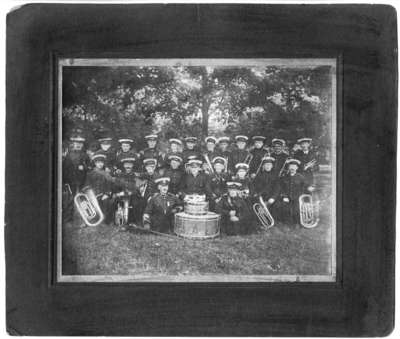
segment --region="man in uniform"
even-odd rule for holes
[[[240,191],[241,197],[245,198],[245,199],[249,197],[250,187],[250,179],[248,175],[249,167],[250,166],[246,163],[237,163],[235,167],[236,173],[233,177],[232,175],[232,181],[241,183],[241,189]]]
[[[178,156],[182,158],[182,150],[183,144],[181,140],[176,138],[171,138],[169,139],[170,149],[165,156],[165,161],[168,162],[171,155]]]
[[[209,205],[211,211],[215,211],[215,203],[217,203],[226,192],[226,183],[228,180],[228,174],[225,170],[225,164],[226,160],[222,157],[217,156],[213,158],[212,164],[214,169],[209,178],[210,182],[211,196],[212,198]]]
[[[155,194],[155,189],[154,185],[149,185],[148,178],[146,174],[143,173],[136,177],[136,189],[133,194],[131,199],[133,207],[132,220],[134,223],[138,224],[142,223],[144,211],[148,201],[151,196]]]
[[[218,148],[217,152],[218,156],[224,157],[227,161],[227,169],[230,173],[231,167],[231,152],[229,149],[229,144],[230,140],[229,137],[225,136],[223,136],[218,139]]]
[[[148,159],[144,159],[143,161],[144,171],[145,169],[144,176],[146,177],[147,181],[147,185],[150,192],[154,193],[157,191],[155,183],[155,179],[160,176],[159,170],[158,172],[157,169],[157,160],[152,158]]]
[[[181,183],[184,173],[181,167],[183,160],[180,156],[176,155],[169,155],[167,160],[169,161],[170,165],[168,169],[165,172],[164,176],[170,178],[169,187],[169,192],[173,194],[178,196],[180,193]]]
[[[199,150],[198,150],[196,146],[197,142],[197,138],[195,137],[190,136],[185,138],[185,148],[182,153],[182,158],[184,163],[187,163],[189,159],[201,159],[201,154]]]
[[[250,194],[254,203],[258,201],[260,195],[269,207],[271,207],[279,197],[279,191],[280,187],[277,173],[273,170],[275,159],[267,156],[262,159],[262,167],[259,173],[254,179],[251,184],[250,189]],[[273,209],[270,209],[271,214],[273,213]]]
[[[275,159],[273,167],[274,167],[274,173],[275,171],[278,176],[281,176],[285,174],[285,167],[286,167],[285,163],[289,156],[284,150],[285,144],[286,144],[284,140],[282,139],[275,138],[272,140],[272,144],[273,152],[272,150],[271,156]]]
[[[202,195],[206,195],[206,199],[210,199],[211,195],[211,191],[208,176],[204,173],[200,172],[202,163],[202,161],[198,159],[192,159],[188,161],[188,165],[189,173],[185,173],[181,185],[181,191],[184,196],[194,194]]]
[[[143,222],[144,228],[153,230],[158,232],[171,233],[173,229],[173,224],[174,214],[182,210],[181,202],[175,195],[168,192],[170,179],[167,176],[156,179],[157,188],[159,192],[152,196],[149,200],[145,209],[143,217]]]
[[[157,148],[158,136],[155,134],[145,135],[145,139],[147,143],[148,147],[141,151],[139,152],[143,164],[144,159],[156,159],[157,163],[156,164],[157,170],[158,170],[162,172],[163,171],[165,166],[164,161],[164,156],[162,152]]]
[[[269,156],[269,152],[264,147],[264,142],[266,138],[263,136],[253,136],[252,139],[254,144],[254,148],[252,149],[250,153],[252,154],[252,159],[250,163],[250,167],[249,171],[250,173],[250,177],[253,179],[256,175],[260,168],[262,158],[266,157],[264,156]]]
[[[241,184],[237,182],[227,182],[227,193],[222,196],[216,206],[217,213],[221,215],[221,233],[227,235],[231,235],[248,234],[253,232],[253,222],[254,220],[253,213],[248,203],[240,196]]]
[[[123,164],[122,160],[128,158],[134,159],[133,160],[133,171],[136,173],[140,172],[139,157],[139,155],[132,149],[133,139],[128,137],[124,137],[117,140],[120,144],[120,148],[117,152],[116,155],[116,174],[120,173],[123,169]]]
[[[99,145],[100,143],[100,148],[96,153],[105,155],[105,171],[109,173],[113,172],[116,162],[116,154],[115,150],[112,146],[112,141],[113,139],[111,134],[112,133],[107,130],[103,131],[102,131],[100,136],[98,139]]]
[[[245,163],[249,164],[251,159],[251,155],[249,151],[246,150],[246,146],[248,141],[248,137],[244,135],[239,135],[235,136],[236,146],[236,147],[231,153],[231,159],[230,164],[232,172],[235,168],[236,164],[241,163]]]
[[[108,224],[112,221],[113,215],[113,206],[112,193],[114,188],[113,185],[114,180],[109,173],[105,171],[106,156],[102,152],[98,152],[92,156],[92,160],[94,164],[94,167],[92,171],[88,172],[86,179],[85,186],[88,186],[92,188],[97,199],[99,203],[101,209],[105,217],[105,223]]]
[[[90,160],[85,151],[83,150],[85,139],[82,135],[72,135],[70,139],[71,146],[65,157],[63,161],[63,181],[65,185],[69,185],[72,195],[75,195],[82,187],[85,181],[86,175],[89,165]]]
[[[203,152],[203,170],[208,174],[212,173],[212,169],[209,168],[209,164],[206,160],[206,155],[209,160],[210,163],[213,164],[213,159],[218,156],[218,153],[215,148],[216,146],[217,140],[214,136],[209,136],[205,138],[206,148],[205,152]]]
[[[301,149],[296,151],[294,154],[294,158],[300,161],[299,172],[304,175],[307,181],[314,184],[314,172],[317,172],[319,170],[319,166],[316,152],[310,149],[311,144],[312,140],[311,138],[302,138],[297,140],[298,145],[299,144]]]
[[[287,161],[288,167],[288,175],[280,178],[280,195],[281,215],[283,220],[293,225],[297,228],[299,227],[299,198],[301,194],[308,192],[312,192],[313,188],[307,181],[303,175],[297,172],[300,165],[300,161],[296,159],[290,159]]]

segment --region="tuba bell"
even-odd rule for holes
[[[319,202],[314,202],[311,194],[304,194],[299,197],[299,200],[300,223],[303,227],[308,228],[313,228],[317,226],[319,222]]]
[[[261,196],[259,198],[259,202],[253,204],[253,210],[256,215],[258,218],[263,228],[266,230],[274,226],[275,222],[266,204]]]
[[[75,195],[74,200],[75,205],[82,218],[87,226],[96,226],[100,224],[104,219],[104,215],[100,207],[97,199],[93,189],[88,186],[86,186],[79,192]]]

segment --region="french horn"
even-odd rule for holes
[[[311,194],[304,194],[299,197],[299,200],[300,223],[303,227],[308,228],[313,228],[317,226],[319,222],[319,203],[313,201],[313,198]]]
[[[104,219],[104,215],[100,207],[97,199],[93,189],[88,186],[86,186],[79,192],[75,195],[74,200],[75,205],[77,209],[83,220],[87,226],[98,226]]]
[[[263,228],[267,230],[268,229],[274,226],[275,222],[266,204],[261,196],[259,198],[259,202],[253,204],[253,210],[256,215],[258,218]]]

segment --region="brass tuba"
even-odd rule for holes
[[[303,227],[308,228],[313,228],[317,226],[319,222],[319,202],[314,202],[311,194],[304,194],[299,197],[299,200],[300,223]]]
[[[129,210],[129,195],[127,194],[123,197],[122,201],[117,204],[117,209],[115,213],[115,225],[118,226],[123,226],[128,224]]]
[[[259,202],[253,204],[253,210],[261,223],[262,227],[266,230],[274,226],[275,222],[266,204],[261,196],[259,198]]]
[[[104,215],[100,207],[97,199],[93,189],[86,185],[80,192],[75,195],[74,199],[75,205],[82,218],[87,226],[96,226],[100,224],[104,219]]]

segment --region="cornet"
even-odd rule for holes
[[[319,222],[319,202],[314,203],[313,198],[311,194],[304,194],[299,197],[299,200],[300,223],[303,227],[308,228],[313,228],[317,226]]]
[[[77,193],[74,198],[74,202],[76,207],[82,218],[87,226],[96,226],[100,224],[104,219],[104,215],[98,203],[98,201],[94,192],[89,186],[83,188],[81,192]]]
[[[253,204],[253,210],[258,218],[263,228],[266,230],[274,226],[275,222],[266,204],[261,196],[259,198],[259,202]]]

